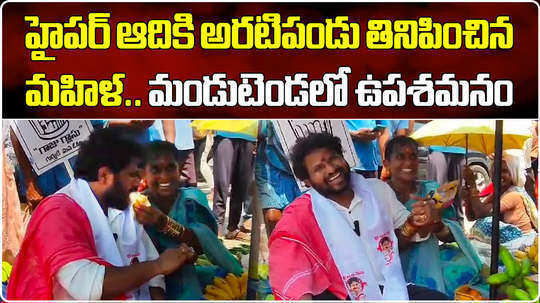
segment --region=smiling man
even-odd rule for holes
[[[398,200],[390,187],[379,179],[366,179],[358,174],[350,172],[350,167],[344,159],[340,139],[326,133],[317,133],[298,140],[291,154],[295,175],[312,188],[286,208],[270,239],[270,283],[276,296],[283,300],[339,299],[392,300],[443,300],[448,299],[444,294],[421,287],[405,284],[397,244],[404,245],[411,240],[417,228],[431,223],[431,215],[426,210],[409,212]],[[359,288],[352,289],[346,281],[363,281],[361,293],[357,293]],[[385,250],[378,249],[381,241],[385,243]]]
[[[43,200],[33,214],[18,256],[14,265],[7,293],[8,300],[88,300],[111,299],[139,299],[142,285],[154,278],[173,272],[185,263],[192,261],[194,253],[187,245],[165,251],[160,257],[155,253],[154,258],[149,258],[155,250],[146,233],[125,238],[110,223],[114,213],[128,211],[128,196],[131,191],[135,191],[140,180],[137,164],[140,157],[138,144],[122,139],[122,130],[110,128],[96,131],[80,146],[74,180],[64,188]],[[137,259],[125,257],[129,245],[130,255],[137,255]],[[118,219],[123,214],[118,214],[113,216]],[[147,245],[140,244],[145,240]]]

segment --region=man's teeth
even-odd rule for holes
[[[336,179],[340,176],[341,176],[341,173],[337,173],[336,175],[328,179],[329,182],[330,180],[330,182],[335,180]]]
[[[162,187],[169,187],[170,185],[170,183],[160,183],[159,186]]]
[[[402,172],[408,173],[412,172],[412,169],[402,169]]]

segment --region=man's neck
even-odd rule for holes
[[[351,187],[337,194],[332,194],[327,196],[327,198],[328,198],[342,206],[348,209],[354,197],[354,192]]]
[[[88,184],[91,190],[99,204],[103,211],[106,217],[108,214],[108,204],[104,201],[103,196],[103,192],[100,188],[96,183],[97,182],[88,182]]]

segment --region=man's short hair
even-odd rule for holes
[[[340,155],[344,155],[341,144],[341,140],[337,137],[331,134],[323,132],[324,133],[312,133],[303,138],[299,138],[293,148],[290,156],[293,166],[293,170],[297,178],[301,180],[305,180],[309,178],[309,175],[305,166],[304,161],[305,157],[317,149],[323,148],[327,148],[336,152]]]
[[[161,156],[166,155],[171,155],[179,163],[185,162],[189,155],[191,151],[189,150],[178,150],[174,144],[170,142],[166,141],[161,141],[153,141],[149,143],[144,146],[144,162],[145,164],[156,159]]]
[[[347,280],[347,284],[350,285],[355,282],[360,283],[360,280],[356,277],[351,277],[351,278]]]
[[[129,165],[134,158],[142,158],[141,146],[137,143],[125,137],[121,128],[106,128],[97,130],[90,134],[89,138],[81,143],[74,171],[75,177],[84,179],[88,181],[96,181],[98,178],[98,170],[102,167],[108,167],[114,174],[118,173]]]
[[[386,159],[390,160],[393,154],[397,153],[399,149],[405,146],[412,146],[414,149],[418,149],[419,145],[417,141],[409,137],[405,136],[396,136],[390,140],[386,143],[385,152],[385,159]]]

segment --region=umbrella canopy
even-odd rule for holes
[[[435,120],[428,123],[410,136],[422,145],[429,146],[433,145],[446,146],[458,146],[481,152],[488,155],[494,152],[495,148],[495,120],[453,120]],[[503,127],[503,149],[522,149],[524,143],[531,135],[530,127],[532,123],[528,120],[505,120]]]
[[[201,130],[207,130],[224,131],[245,134],[256,138],[258,130],[258,120],[194,120],[191,125],[193,128]]]

